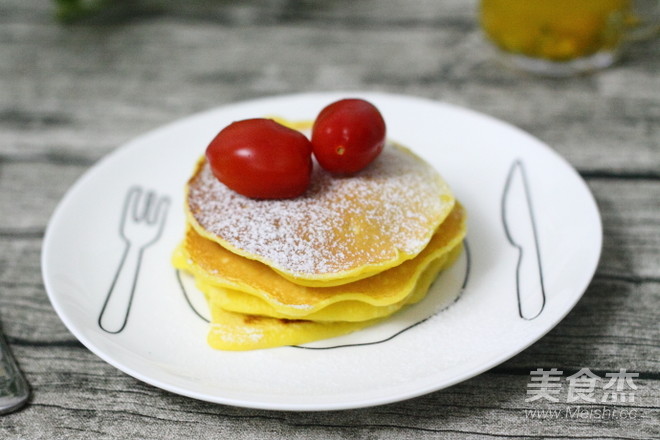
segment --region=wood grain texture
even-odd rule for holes
[[[203,1],[145,0],[133,2],[132,9],[118,9],[67,27],[53,21],[53,3],[34,0],[4,0],[0,5],[0,320],[16,355],[33,388],[33,399],[24,410],[0,418],[0,439],[103,438],[361,439],[510,438],[648,439],[660,437],[660,201],[660,56],[657,39],[635,43],[616,66],[596,74],[564,79],[537,78],[499,66],[475,24],[475,0],[414,1],[397,0],[269,1]],[[555,329],[531,347],[493,370],[450,388],[404,402],[369,409],[315,413],[257,411],[210,404],[167,393],[123,374],[88,351],[64,327],[47,300],[40,274],[40,254],[43,235],[51,213],[68,188],[96,161],[133,137],[194,112],[244,99],[280,94],[329,90],[373,90],[415,95],[445,101],[490,114],[532,133],[563,155],[584,176],[601,209],[605,234],[603,253],[597,274],[581,301]],[[585,366],[600,375],[623,368],[640,373],[635,402],[585,407],[633,412],[634,419],[573,418],[565,414],[567,403],[547,404],[524,402],[530,369],[556,367],[570,375]],[[563,410],[558,418],[533,419],[526,410]]]

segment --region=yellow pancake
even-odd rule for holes
[[[315,163],[309,190],[300,197],[282,200],[255,200],[237,194],[214,177],[207,162],[202,158],[186,187],[186,210],[189,223],[199,235],[220,245],[234,254],[263,263],[297,284],[324,287],[355,282],[396,266],[416,256],[426,247],[438,226],[443,222],[454,206],[454,198],[448,186],[431,166],[404,147],[389,142],[376,160],[363,170],[351,176],[332,175]]]
[[[424,298],[431,284],[436,278],[439,272],[452,264],[461,253],[462,245],[458,244],[450,251],[431,262],[416,281],[413,291],[399,302],[385,306],[375,306],[362,301],[348,300],[335,303],[304,316],[304,320],[319,321],[364,321],[389,316],[409,304],[413,304]],[[218,287],[211,285],[198,283],[198,287],[205,293],[210,302],[226,311],[285,319],[297,319],[291,316],[281,313],[267,302],[257,296],[232,289]]]
[[[418,256],[399,265],[371,277],[340,286],[322,287],[313,287],[301,286],[284,278],[265,264],[234,254],[222,246],[199,235],[195,229],[189,228],[186,237],[174,253],[173,266],[191,273],[202,290],[207,290],[204,286],[211,286],[232,289],[255,296],[265,302],[281,315],[294,318],[303,318],[333,304],[348,301],[355,301],[381,307],[396,304],[410,295],[419,277],[430,264],[460,244],[465,234],[466,211],[457,203],[425,248]]]
[[[369,319],[356,321],[296,320],[235,312],[224,309],[218,299],[221,295],[222,288],[214,288],[209,294],[209,302],[212,317],[210,330],[206,340],[213,349],[240,351],[260,349],[291,345],[297,345],[347,334],[373,325],[382,321],[405,305],[416,303],[425,297],[439,270],[450,265],[460,253],[462,246],[458,245],[449,254],[435,260],[420,277],[412,294],[401,302],[391,306],[382,307],[372,306],[361,302],[349,301],[334,304],[312,315],[316,318],[325,318],[324,314],[331,312],[354,318],[353,307],[358,306],[363,312],[370,306],[374,312]],[[245,298],[251,295],[240,294]]]
[[[374,324],[381,320],[376,320],[356,322],[319,322],[299,320],[288,320],[242,314],[227,311],[211,304],[212,319],[211,328],[207,337],[207,342],[212,348],[222,350],[251,350],[278,347],[288,345],[297,345],[338,336],[352,332]]]

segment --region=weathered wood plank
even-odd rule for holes
[[[83,173],[89,167],[76,164],[48,163],[30,162],[8,163],[0,160],[0,217],[0,234],[7,235],[11,233],[43,233],[51,214],[66,191]]]
[[[364,23],[359,26],[340,25],[347,15],[344,1],[316,12],[310,11],[279,26],[256,24],[249,13],[219,10],[218,15],[233,17],[221,22],[183,20],[177,14],[154,17],[126,26],[96,28],[88,26],[61,27],[55,24],[5,24],[0,33],[0,56],[13,61],[0,66],[0,143],[3,154],[22,155],[57,151],[95,159],[138,134],[193,112],[249,97],[306,91],[375,89],[430,97],[462,105],[494,115],[519,126],[552,145],[578,167],[588,170],[640,171],[657,174],[660,167],[658,141],[660,80],[656,73],[660,65],[650,43],[641,43],[626,60],[625,68],[614,68],[599,75],[559,80],[545,80],[520,75],[495,64],[475,24],[456,27],[436,23],[440,16],[468,24],[472,13],[453,2],[448,17],[440,10],[426,18],[419,9],[394,3],[371,18],[364,11],[352,19]],[[404,26],[389,23],[397,4],[405,14],[400,21],[421,20],[420,25]],[[285,13],[283,4],[278,11],[260,11],[275,20]]]
[[[464,433],[468,438],[519,437],[531,438],[564,437],[568,429],[574,437],[623,439],[650,438],[657,432],[656,420],[659,414],[658,381],[636,378],[635,402],[608,404],[580,405],[590,410],[605,408],[634,415],[636,419],[586,420],[566,414],[567,409],[574,410],[577,404],[566,404],[566,386],[562,391],[559,402],[525,402],[529,376],[525,374],[488,373],[453,387],[408,401],[369,409],[328,413],[274,412],[234,408],[197,401],[160,391],[118,372],[82,348],[18,347],[15,351],[23,361],[23,367],[34,388],[34,397],[29,407],[23,411],[0,419],[0,426],[9,434],[8,438],[20,438],[21,433],[30,433],[30,438],[52,438],[54,434],[68,438],[116,438],[129,436],[137,438],[216,438],[226,436],[238,439],[262,439],[280,437],[307,439],[378,438],[424,439],[429,438],[453,438]],[[531,419],[533,410],[559,410],[557,418]]]
[[[658,281],[660,264],[660,186],[660,180],[635,180],[594,178],[587,181],[597,201],[602,219],[604,235],[602,255],[598,273],[610,277],[631,277],[635,279],[649,278]]]

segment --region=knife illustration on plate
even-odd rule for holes
[[[543,310],[546,301],[538,234],[527,176],[523,162],[519,160],[515,160],[509,171],[504,188],[501,204],[502,223],[508,240],[518,251],[518,259],[516,269],[516,285],[519,315],[522,319],[532,320],[539,316]]]

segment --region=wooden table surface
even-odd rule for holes
[[[0,4],[0,318],[8,340],[32,387],[32,398],[23,410],[0,417],[0,439],[98,438],[363,439],[490,438],[537,438],[624,439],[660,438],[660,84],[660,45],[657,38],[635,43],[616,66],[591,75],[562,79],[540,78],[509,70],[495,61],[475,22],[475,1],[451,0],[219,1],[138,1],[131,11],[116,8],[68,26],[55,21],[53,2],[32,0],[3,0]],[[579,171],[594,194],[601,211],[605,233],[603,253],[595,278],[578,304],[556,328],[525,351],[482,375],[449,388],[407,401],[366,409],[329,412],[281,412],[238,408],[197,401],[157,389],[128,376],[96,357],[70,334],[49,304],[41,277],[40,254],[45,229],[54,207],[77,178],[99,159],[133,137],[195,112],[250,98],[299,92],[335,90],[385,91],[430,98],[474,109],[514,124],[549,144]],[[585,367],[600,376],[623,369],[638,373],[634,401],[581,405],[589,414],[569,418],[567,402],[525,402],[530,369],[562,369],[564,378]],[[528,410],[559,409],[561,417],[534,418]]]

